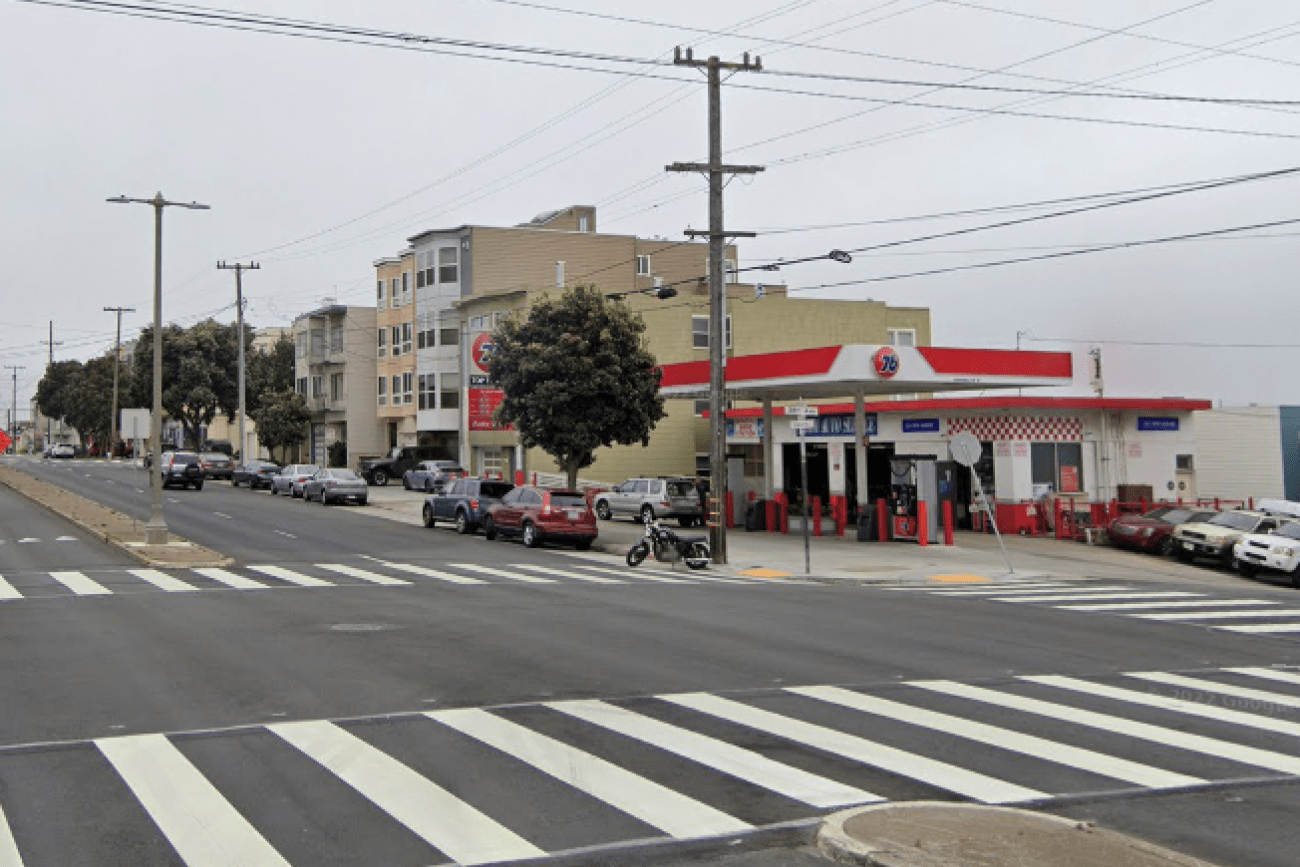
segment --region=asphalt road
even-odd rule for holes
[[[953,799],[1030,804],[1107,823],[1225,865],[1294,865],[1294,812],[1300,791],[1300,681],[1285,666],[1300,666],[1300,641],[1124,616],[1088,616],[1056,606],[877,588],[706,579],[722,576],[625,570],[616,558],[539,550],[386,520],[365,508],[308,505],[211,482],[203,491],[168,491],[168,522],[177,533],[240,559],[224,572],[151,574],[0,488],[0,853],[0,867],[51,865],[228,864],[394,865],[511,860],[545,854],[588,863],[683,863],[713,859],[738,839],[761,851],[733,857],[738,864],[778,863],[788,847],[807,841],[808,822],[840,805],[874,799]],[[35,472],[143,519],[149,512],[145,476],[129,468],[39,461]],[[1285,605],[1294,592],[1252,586],[1249,594]],[[1159,592],[1180,592],[1166,577]]]

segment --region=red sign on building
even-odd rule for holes
[[[502,426],[495,423],[493,419],[493,413],[504,397],[503,390],[494,388],[471,388],[467,391],[469,395],[469,430],[474,431],[484,431],[513,430],[513,426]]]
[[[1061,485],[1060,490],[1061,493],[1080,493],[1080,488],[1079,467],[1070,465],[1062,465],[1060,468],[1060,481]]]

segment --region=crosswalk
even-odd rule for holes
[[[816,685],[722,693],[699,692],[415,712],[360,719],[280,721],[212,731],[134,734],[58,744],[0,749],[0,866],[178,863],[193,867],[494,863],[620,848],[643,842],[719,838],[719,845],[756,829],[803,821],[854,805],[926,799],[1017,805],[1300,778],[1300,668],[1241,667],[1182,671],[1136,671],[1098,676],[1029,675],[992,681],[921,680],[862,687]]]
[[[968,585],[960,588],[925,586],[893,587],[889,590],[951,598],[991,601],[1016,605],[1043,606],[1066,611],[1107,614],[1154,621],[1175,622],[1236,633],[1280,635],[1300,635],[1300,598],[1290,605],[1278,600],[1221,595],[1199,590],[1159,590],[1098,581],[1061,581],[1003,582],[995,584]]]
[[[717,583],[759,586],[781,583],[763,579],[736,578],[645,568],[634,570],[601,566],[585,560],[556,561],[557,565],[522,563],[494,566],[472,563],[444,563],[434,567],[413,563],[367,559],[352,563],[254,564],[229,568],[198,568],[165,570],[141,568],[8,573],[0,575],[0,605],[32,598],[105,596],[138,593],[191,593],[216,590],[310,589],[365,586],[378,587],[412,587],[417,585],[554,587],[580,585],[609,586],[694,586]]]

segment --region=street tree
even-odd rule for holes
[[[173,325],[164,326],[162,336],[162,404],[164,412],[182,425],[185,442],[197,448],[203,427],[210,424],[220,411],[232,422],[238,410],[238,374],[237,325],[224,325],[209,318],[186,329]],[[134,406],[152,407],[152,326],[142,329],[131,374],[130,393]]]
[[[257,426],[258,440],[271,452],[272,458],[276,460],[276,450],[280,449],[280,462],[287,458],[287,450],[303,443],[307,439],[311,413],[303,396],[290,389],[262,395],[257,409],[249,412]]]
[[[82,364],[71,393],[73,398],[64,415],[65,422],[78,431],[83,442],[98,444],[102,451],[107,455],[112,431],[112,395],[114,368],[114,358],[111,352]]]
[[[248,351],[246,359],[246,401],[250,415],[260,406],[263,398],[272,394],[292,390],[294,386],[295,352],[294,342],[286,335],[282,335],[266,352]],[[252,338],[246,338],[249,346]]]
[[[55,362],[47,366],[45,374],[38,384],[35,396],[37,407],[42,414],[51,419],[65,419],[76,401],[76,394],[82,373],[82,362],[73,360]]]
[[[644,343],[645,321],[620,301],[610,301],[591,285],[568,289],[558,298],[544,298],[523,315],[508,318],[493,331],[493,349],[489,358],[489,375],[505,394],[495,413],[497,423],[514,425],[524,448],[540,448],[552,457],[567,476],[569,487],[576,486],[578,471],[594,463],[597,448],[648,443],[650,432],[665,415],[663,398],[659,393],[660,371]]]

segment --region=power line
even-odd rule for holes
[[[1181,341],[1138,341],[1116,340],[1090,340],[1066,338],[1041,338],[1032,336],[1025,338],[1032,342],[1040,342],[1152,347],[1203,348],[1222,349],[1226,348],[1239,349],[1300,349],[1300,344],[1292,343],[1261,343],[1255,342],[1245,343]]]

